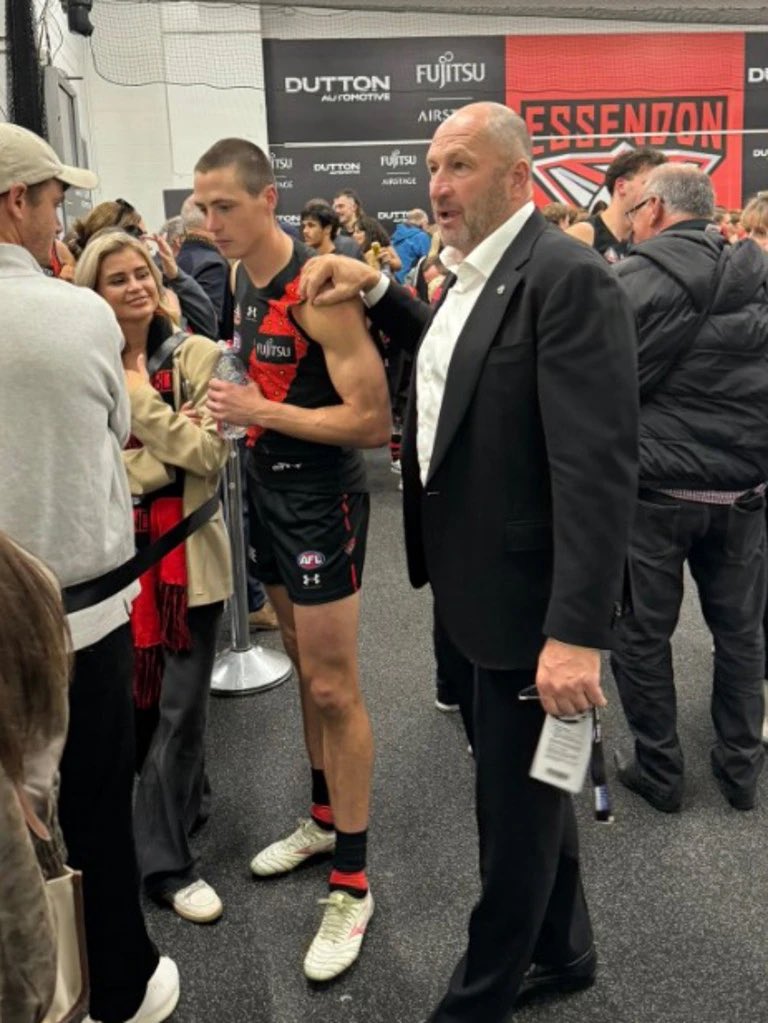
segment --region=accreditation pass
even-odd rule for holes
[[[550,715],[546,716],[544,724],[529,774],[532,778],[572,793],[578,793],[583,787],[591,752],[593,719],[590,711],[581,715],[558,718]]]

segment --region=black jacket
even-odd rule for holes
[[[450,363],[426,485],[421,484],[416,447],[416,372],[412,380],[402,446],[405,526],[409,573],[413,585],[432,584],[441,619],[455,646],[470,660],[487,668],[533,669],[545,636],[584,646],[610,647],[616,602],[621,599],[626,551],[637,489],[637,424],[636,341],[631,310],[608,265],[594,251],[547,224],[539,212],[534,212],[502,257],[482,291],[460,335]],[[404,346],[416,344],[433,311],[392,281],[387,294],[368,312],[375,323]]]
[[[195,279],[210,300],[217,320],[217,338],[231,338],[231,331],[228,332],[228,322],[231,318],[229,283],[229,263],[212,242],[191,235],[183,243],[177,257],[177,264],[186,273]]]
[[[639,369],[641,412],[640,451],[640,480],[642,486],[730,490],[745,489],[768,478],[768,261],[752,240],[729,246],[719,234],[707,232],[705,221],[689,221],[674,227],[641,244],[615,270],[635,312],[639,331]]]

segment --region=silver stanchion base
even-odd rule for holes
[[[293,670],[292,662],[284,653],[265,649],[259,645],[243,651],[227,650],[217,656],[212,673],[211,692],[217,695],[228,696],[250,695],[278,686],[290,678]]]

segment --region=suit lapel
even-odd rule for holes
[[[486,354],[499,328],[512,296],[523,279],[519,269],[527,260],[533,243],[546,226],[546,220],[535,210],[503,255],[481,292],[460,334],[449,366],[429,470],[428,479],[434,476],[450,445],[471,401],[484,365]]]

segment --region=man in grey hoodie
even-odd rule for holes
[[[120,355],[124,340],[111,309],[93,292],[45,276],[42,271],[59,227],[58,212],[66,187],[94,188],[98,179],[89,171],[62,165],[54,151],[39,137],[13,124],[0,124],[0,424],[0,449],[0,529],[51,567],[64,587],[98,577],[129,559],[134,551],[131,499],[120,453],[130,431],[130,412]],[[148,937],[140,904],[132,825],[133,745],[131,602],[138,588],[135,583],[113,597],[69,616],[75,666],[70,689],[70,727],[62,758],[59,815],[72,866],[83,870],[86,932],[91,986],[90,1021],[137,1023],[165,1020],[172,1012],[179,995],[178,971],[172,960],[160,956]]]

